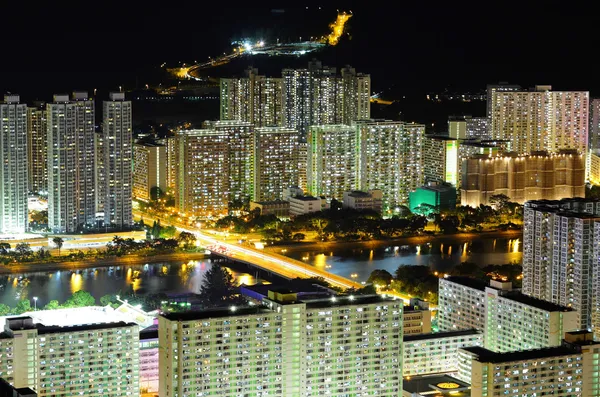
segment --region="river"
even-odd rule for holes
[[[137,293],[174,293],[197,292],[202,282],[204,273],[210,268],[212,262],[208,259],[203,261],[160,263],[141,265],[126,265],[83,269],[75,271],[57,271],[7,275],[0,276],[0,303],[14,307],[20,299],[31,299],[33,304],[33,297],[38,297],[37,306],[42,307],[52,300],[57,300],[61,303],[68,299],[72,293],[81,290],[87,291],[97,299],[107,294],[118,294],[133,290]],[[256,283],[256,279],[251,274],[232,271],[236,283],[252,284]]]
[[[42,307],[51,300],[57,300],[62,303],[73,293],[79,290],[89,291],[97,300],[105,294],[118,294],[133,290],[137,293],[174,293],[197,292],[202,282],[204,273],[210,268],[212,262],[208,259],[203,261],[172,262],[142,265],[126,265],[85,269],[74,271],[57,271],[7,275],[0,276],[0,302],[14,307],[20,299],[38,297],[38,307]],[[443,272],[464,261],[471,261],[481,265],[520,262],[522,258],[522,247],[520,238],[474,238],[463,244],[453,244],[434,242],[427,244],[404,246],[391,246],[373,249],[356,248],[352,249],[332,249],[325,252],[321,250],[303,248],[297,249],[289,248],[284,254],[335,274],[361,282],[367,280],[371,272],[376,269],[384,269],[392,273],[401,265],[426,265],[435,270]],[[243,271],[233,272],[236,283],[253,284],[258,280],[252,275]]]
[[[400,265],[426,265],[439,272],[446,272],[454,266],[463,262],[473,262],[483,266],[493,264],[521,263],[522,257],[522,246],[520,238],[476,238],[460,244],[451,244],[437,241],[420,245],[392,246],[370,249],[358,247],[349,249],[307,250],[291,248],[284,249],[281,253],[289,257],[303,261],[318,268],[359,282],[366,281],[373,270],[378,269],[383,269],[393,274]]]

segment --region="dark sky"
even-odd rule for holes
[[[483,89],[486,83],[507,81],[529,86],[536,84],[550,84],[560,89],[587,89],[600,96],[597,61],[599,18],[595,17],[590,5],[576,2],[489,1],[473,3],[412,1],[362,1],[358,4],[325,2],[321,6],[297,2],[291,8],[285,0],[272,4],[246,2],[236,7],[234,2],[180,1],[162,2],[131,2],[125,0],[118,2],[78,2],[74,5],[58,5],[54,2],[46,2],[41,7],[34,2],[24,2],[17,8],[0,7],[2,38],[0,65],[0,91],[20,92],[30,99],[48,99],[54,91],[70,91],[74,89],[114,89],[120,85],[131,86],[163,61],[171,62],[204,59],[230,49],[229,43],[232,38],[250,36],[292,38],[327,33],[327,23],[335,17],[336,9],[354,11],[349,28],[352,39],[344,41],[327,62],[339,67],[351,63],[360,71],[372,74],[375,90],[393,84],[403,90],[423,92],[448,86],[458,89]]]

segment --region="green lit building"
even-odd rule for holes
[[[409,207],[412,212],[419,212],[419,208],[422,204],[426,204],[436,208],[438,210],[452,209],[456,207],[456,196],[457,192],[455,187],[449,184],[436,184],[434,185],[422,186],[409,194]]]

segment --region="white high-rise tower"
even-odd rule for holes
[[[68,95],[55,95],[52,103],[47,104],[48,162],[48,219],[49,227],[53,232],[64,233],[70,233],[93,227],[96,213],[95,196],[94,105],[94,101],[88,98],[87,93],[76,91],[70,101]]]
[[[103,162],[105,175],[104,221],[106,225],[111,225],[118,228],[127,228],[133,224],[132,209],[132,121],[131,101],[125,101],[124,93],[110,93],[110,101],[103,101],[103,140],[104,148],[103,152],[104,158]]]
[[[19,104],[19,95],[7,95],[4,99],[4,103],[0,103],[0,233],[22,233],[27,229],[28,221],[28,202],[27,198],[28,190],[27,145],[27,108],[25,104]]]

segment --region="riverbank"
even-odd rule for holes
[[[522,230],[510,230],[506,231],[496,231],[472,233],[462,233],[439,235],[433,235],[411,236],[385,240],[358,241],[346,242],[333,241],[327,242],[311,241],[269,246],[265,248],[268,251],[279,252],[283,249],[293,252],[312,250],[318,250],[347,249],[357,248],[368,249],[375,249],[388,246],[397,245],[417,245],[436,242],[447,244],[462,244],[477,239],[510,238],[521,238],[523,234]]]
[[[191,252],[189,253],[182,253],[162,254],[150,256],[133,255],[129,255],[118,257],[91,259],[80,261],[56,262],[37,262],[12,264],[4,266],[0,266],[0,274],[24,273],[54,271],[59,270],[73,270],[100,267],[118,266],[127,265],[139,265],[148,263],[169,262],[177,261],[186,262],[192,260],[199,260],[208,257],[204,252]]]

